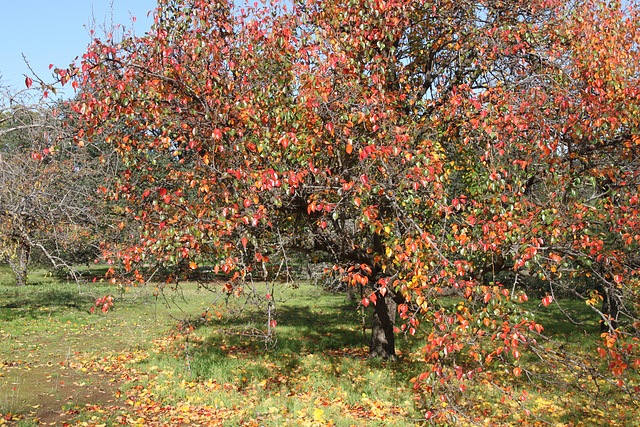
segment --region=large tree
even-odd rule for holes
[[[99,135],[114,144],[127,166],[111,196],[127,200],[130,216],[140,224],[140,234],[113,252],[141,281],[150,265],[173,269],[176,278],[203,263],[230,275],[224,287],[229,292],[255,280],[271,282],[287,276],[294,253],[331,260],[347,282],[367,289],[362,304],[374,306],[371,355],[393,359],[395,332],[414,333],[420,322],[429,332],[426,348],[427,373],[419,381],[428,392],[447,397],[450,410],[466,405],[460,394],[468,380],[481,378],[511,395],[510,385],[495,383],[486,368],[497,360],[517,376],[525,369],[517,363],[522,351],[529,349],[552,363],[568,363],[542,335],[542,328],[519,304],[527,299],[520,282],[534,280],[546,287],[543,304],[550,303],[558,289],[582,297],[602,316],[605,333],[601,353],[616,376],[637,369],[638,262],[635,248],[639,238],[637,219],[638,25],[635,7],[625,10],[618,4],[547,1],[312,1],[262,9],[234,9],[229,1],[160,1],[152,30],[146,36],[94,42],[78,69],[61,70],[63,80],[73,75],[87,90],[74,106],[81,122],[80,141]],[[465,299],[453,308],[440,302],[444,293]],[[550,380],[532,368],[527,373],[534,381]],[[631,391],[634,384],[620,378],[619,387]],[[395,326],[398,314],[406,324]],[[576,385],[587,378],[577,374]]]

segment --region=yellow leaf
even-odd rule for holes
[[[313,413],[313,419],[316,421],[321,421],[323,418],[324,411],[322,409],[316,408]]]

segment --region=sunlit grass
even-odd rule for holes
[[[281,286],[272,294],[277,325],[271,344],[265,345],[264,336],[241,335],[246,325],[265,331],[267,319],[262,311],[248,308],[235,314],[243,299],[219,297],[193,283],[182,284],[178,292],[167,288],[164,295],[157,295],[155,286],[133,288],[117,298],[114,307],[106,313],[89,313],[96,297],[114,292],[112,286],[98,280],[80,286],[40,273],[39,284],[16,288],[0,276],[0,414],[22,414],[15,421],[27,426],[43,415],[48,424],[59,419],[45,413],[44,408],[66,411],[64,422],[91,425],[176,425],[187,419],[196,424],[215,419],[226,425],[259,425],[414,426],[424,417],[425,400],[413,390],[410,379],[422,373],[420,341],[428,331],[421,331],[410,340],[398,337],[399,358],[395,363],[367,359],[368,329],[363,337],[361,313],[354,304],[344,303],[344,295],[331,293],[305,283],[296,288]],[[508,382],[517,394],[527,388],[527,406],[557,425],[600,425],[637,426],[632,405],[612,389],[601,389],[599,397],[612,406],[610,412],[595,407],[586,395],[548,385],[536,390],[525,384],[525,378],[497,372],[494,380]],[[562,307],[578,324],[567,322],[558,307],[530,301],[527,305],[554,340],[587,358],[599,335],[599,323],[582,301],[562,301]],[[514,414],[515,400],[499,405],[501,394],[482,384],[470,384],[466,394],[477,402],[476,409],[495,425],[532,425],[533,419]],[[534,364],[534,359],[524,351],[521,362]],[[255,289],[256,295],[267,294],[263,283]],[[559,370],[544,374],[566,376],[566,372]]]

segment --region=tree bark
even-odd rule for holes
[[[15,255],[9,259],[9,263],[15,276],[17,286],[23,286],[27,284],[28,278],[27,274],[28,270],[28,266],[30,259],[30,247],[25,244],[18,244],[15,251]]]
[[[370,357],[378,357],[389,360],[395,360],[395,336],[394,332],[397,304],[394,300],[391,292],[387,292],[383,297],[378,290],[376,293],[377,300],[374,309],[375,311],[373,321],[370,345]]]
[[[618,296],[614,290],[612,289],[605,288],[604,293],[602,305],[602,313],[608,317],[608,319],[601,321],[601,332],[608,332],[617,329],[620,309],[619,305]]]
[[[345,302],[351,302],[355,301],[355,286],[354,286],[349,283],[347,283],[346,287],[346,291]]]

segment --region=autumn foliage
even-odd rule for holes
[[[490,384],[507,400],[521,397],[496,368],[534,383],[553,383],[556,366],[571,367],[571,386],[581,391],[591,381],[606,383],[637,397],[639,360],[638,201],[639,16],[637,6],[595,1],[566,4],[557,0],[466,1],[317,1],[236,9],[229,1],[159,1],[154,26],[146,36],[94,41],[78,67],[63,71],[85,89],[74,106],[81,124],[77,138],[83,144],[99,135],[116,147],[127,169],[105,193],[126,203],[127,219],[139,225],[139,233],[107,253],[114,262],[118,258],[134,280],[143,281],[158,268],[169,269],[174,280],[206,265],[230,278],[222,290],[233,293],[254,282],[289,280],[301,256],[330,261],[348,284],[364,288],[363,305],[375,308],[370,354],[393,359],[395,334],[426,330],[424,374],[414,380],[415,387],[434,399],[427,418],[474,417],[474,404],[464,392],[470,384]],[[525,307],[535,297],[545,306],[563,297],[580,298],[592,307],[602,321],[602,341],[595,352],[597,364],[566,356]]]

